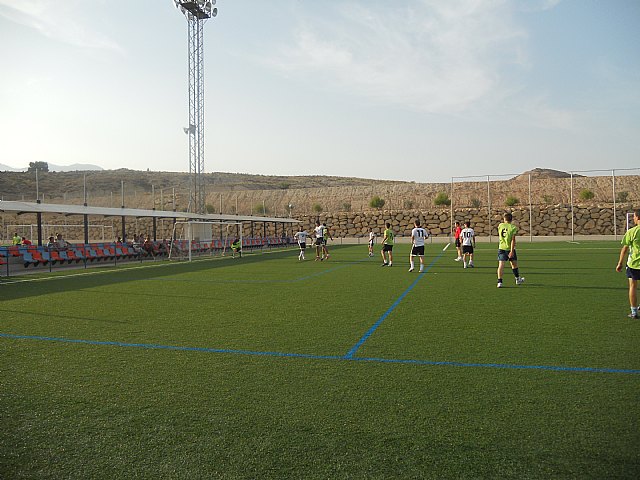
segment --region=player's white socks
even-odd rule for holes
[[[412,260],[410,260],[410,267],[412,271],[414,268],[414,261]]]

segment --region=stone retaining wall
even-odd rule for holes
[[[304,216],[299,218],[307,229],[311,228],[317,219],[329,226],[334,237],[360,237],[368,235],[370,229],[379,234],[383,231],[386,222],[390,222],[397,236],[409,236],[415,219],[420,219],[422,226],[426,227],[433,236],[448,236],[451,230],[451,212],[448,208],[431,211],[416,210],[408,211],[387,211],[354,213],[322,214],[318,216]],[[568,204],[544,207],[533,207],[531,214],[528,208],[514,208],[510,210],[521,235],[546,236],[572,235],[571,208]],[[574,219],[573,226],[573,233],[577,235],[614,235],[613,205],[575,206],[573,210]],[[454,210],[454,219],[461,222],[469,220],[478,236],[487,236],[494,233],[506,209],[492,209],[490,219],[487,208],[466,208]],[[626,213],[632,209],[630,205],[617,206],[616,214],[617,234],[624,232],[626,228]]]
[[[547,236],[588,235],[614,235],[613,204],[597,205],[576,205],[573,210],[574,219],[572,232],[572,211],[570,205],[536,206],[532,207],[530,229],[530,210],[526,207],[500,208],[492,209],[490,220],[487,208],[463,208],[454,210],[454,219],[463,222],[469,219],[478,236],[488,236],[495,233],[505,211],[511,211],[514,217],[514,223],[518,226],[520,235]],[[429,210],[389,210],[361,212],[344,212],[329,214],[293,216],[303,222],[303,228],[310,232],[317,219],[327,224],[335,238],[357,238],[367,236],[370,229],[379,234],[383,232],[385,223],[389,220],[397,236],[409,236],[417,217],[433,236],[448,236],[451,230],[450,213],[449,207]],[[13,227],[7,236],[7,225],[32,224],[36,222],[35,215],[25,215],[17,216],[5,214],[3,218],[2,236],[5,244],[13,234]],[[152,223],[150,219],[127,219],[126,227],[128,238],[135,234],[152,234]],[[626,213],[632,211],[631,204],[616,205],[617,228],[615,233],[622,234],[626,229]],[[107,230],[105,241],[112,241],[111,234],[115,237],[121,235],[121,225],[120,220],[95,218],[90,223],[111,224],[114,228]],[[55,228],[71,241],[81,241],[84,235],[82,227]],[[172,229],[171,219],[157,223],[157,239],[170,238]],[[61,224],[70,222],[68,218],[48,214],[43,220],[45,224]],[[283,224],[268,223],[265,234],[281,236],[283,232]],[[262,236],[265,232],[262,222],[254,222],[253,236]],[[251,226],[247,223],[244,227],[243,236],[251,236]],[[285,225],[284,233],[292,236],[294,227]],[[222,227],[224,231],[214,229],[215,235],[226,235],[226,227]],[[28,236],[29,232],[25,229],[18,233]],[[94,229],[90,233],[94,236],[98,231]],[[43,233],[54,235],[53,231]],[[102,238],[91,238],[96,241]]]

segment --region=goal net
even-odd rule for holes
[[[234,256],[242,254],[242,222],[215,222],[188,221],[184,222],[178,222],[174,224],[169,250],[169,260],[186,260],[191,261],[195,258],[219,255],[229,255]]]

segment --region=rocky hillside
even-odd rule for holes
[[[573,184],[568,173],[538,168],[511,178],[492,177],[488,184],[486,180],[449,183],[421,183],[324,176],[272,176],[226,173],[219,172],[205,175],[208,210],[213,213],[254,214],[265,212],[270,215],[280,216],[317,214],[325,212],[362,212],[375,209],[370,206],[372,198],[379,197],[385,202],[380,208],[387,210],[423,210],[434,209],[438,195],[446,202],[451,201],[455,207],[500,207],[522,205],[553,205],[570,203],[573,194],[573,202],[607,203],[613,201],[614,189],[611,176],[589,177],[573,176]],[[83,202],[84,186],[86,182],[88,204],[98,206],[121,206],[123,181],[125,205],[148,208],[185,210],[188,205],[190,177],[185,173],[121,170],[110,171],[72,172],[56,172],[40,173],[38,191],[41,199],[48,203],[78,204]],[[6,200],[34,200],[36,196],[35,174],[23,172],[0,172],[0,196]],[[615,183],[616,200],[623,203],[640,202],[640,176],[616,176]]]

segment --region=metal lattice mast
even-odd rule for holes
[[[183,130],[189,135],[189,173],[191,177],[189,212],[205,213],[204,157],[204,113],[205,109],[204,94],[204,60],[203,27],[206,20],[217,15],[217,8],[213,8],[216,0],[198,0],[194,1],[182,0],[174,0],[175,5],[185,15],[188,25],[188,62],[189,84],[189,127]]]

